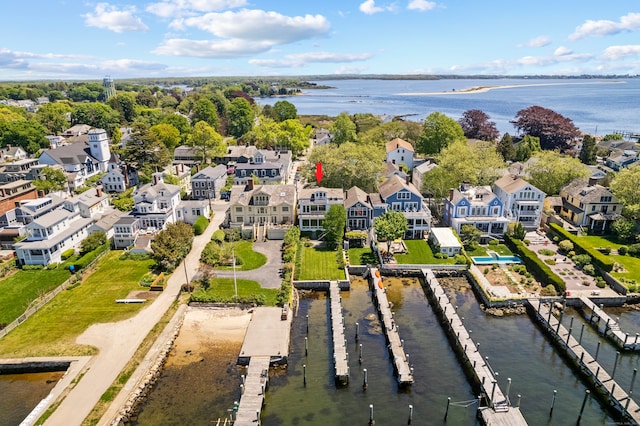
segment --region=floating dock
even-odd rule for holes
[[[588,319],[589,323],[597,328],[606,337],[619,348],[623,350],[632,351],[640,350],[639,336],[636,332],[635,337],[623,332],[620,328],[619,323],[604,312],[604,310],[586,296],[582,296],[578,299],[582,302],[582,308],[586,308],[590,310],[591,313]]]
[[[234,426],[240,426],[259,425],[262,408],[264,403],[265,393],[268,386],[268,372],[270,364],[270,356],[257,356],[251,358],[246,375],[243,381],[241,398],[235,415]]]
[[[473,372],[474,378],[481,388],[481,392],[487,403],[486,407],[478,407],[479,415],[485,425],[507,425],[512,426],[527,425],[526,421],[522,415],[519,408],[511,405],[507,391],[506,396],[497,384],[494,372],[487,359],[483,358],[477,347],[448,298],[431,269],[422,269],[425,278],[427,294],[433,302],[434,310],[440,314],[443,320],[443,326],[450,335],[457,351]]]
[[[557,319],[552,313],[551,305],[543,303],[538,299],[529,299],[528,303],[535,314],[534,318],[540,323],[547,333],[564,352],[569,359],[579,368],[581,374],[585,376],[598,393],[606,400],[608,405],[617,411],[628,424],[640,425],[640,407],[631,398],[635,377],[635,373],[628,393],[621,388],[614,380],[617,358],[611,376],[606,372],[597,361],[597,352],[595,358],[591,356],[571,334],[571,326],[568,331],[561,323],[561,318]]]
[[[344,322],[341,302],[340,289],[337,281],[331,281],[329,289],[330,302],[331,327],[332,331],[334,359],[335,379],[337,384],[346,385],[349,381],[349,376],[348,355],[346,347],[346,340],[344,332]]]
[[[404,344],[398,333],[398,328],[395,324],[390,305],[386,295],[386,290],[378,268],[370,268],[370,282],[372,291],[372,295],[382,321],[382,327],[388,342],[388,347],[393,358],[393,362],[397,376],[397,380],[400,385],[410,385],[414,383],[413,372],[404,349]]]

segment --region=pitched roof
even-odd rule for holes
[[[296,189],[295,185],[287,184],[281,185],[257,185],[251,190],[245,190],[245,185],[236,185],[232,187],[230,197],[230,205],[249,205],[254,195],[261,193],[269,195],[269,206],[273,206],[285,203],[293,205],[295,202],[295,197]]]
[[[379,185],[379,191],[382,198],[386,200],[390,196],[396,193],[401,190],[407,190],[411,192],[420,197],[422,196],[412,183],[408,183],[397,175],[394,175]]]
[[[588,179],[582,179],[576,179],[564,187],[563,187],[561,191],[566,193],[576,199],[580,202],[587,203],[598,201],[599,203],[601,196],[611,196],[613,195],[609,189],[599,184],[589,185]]]
[[[410,143],[399,138],[396,138],[386,143],[386,153],[390,152],[399,148],[403,148],[411,152],[415,152],[413,147]]]
[[[313,187],[305,188],[300,191],[299,198],[302,199],[307,199],[311,198],[311,196],[317,192],[326,192],[328,198],[334,198],[343,199],[344,197],[343,190],[339,188],[314,187]]]
[[[494,185],[502,189],[508,193],[512,193],[521,189],[530,184],[526,181],[520,177],[508,174],[499,179],[494,182]]]
[[[43,153],[49,156],[57,163],[62,165],[67,164],[80,164],[85,162],[88,157],[95,161],[91,154],[89,146],[83,143],[76,143],[61,146],[57,148],[44,150]]]
[[[191,179],[193,180],[206,179],[210,178],[212,179],[216,179],[227,174],[227,167],[223,165],[218,165],[214,167],[213,166],[209,166],[203,169],[194,175]]]
[[[344,204],[345,208],[351,207],[359,202],[364,205],[369,205],[368,201],[368,197],[366,193],[361,189],[355,186],[346,191],[346,194]]]

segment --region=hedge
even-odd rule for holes
[[[547,284],[552,284],[558,293],[565,292],[566,286],[561,277],[554,273],[549,266],[542,261],[533,251],[529,250],[523,242],[505,234],[504,238],[507,246],[518,254],[521,258],[530,272],[535,275],[538,280]]]
[[[202,235],[208,226],[209,224],[209,220],[204,216],[199,216],[194,223],[193,227],[195,236]]]
[[[593,263],[601,269],[607,272],[612,271],[614,263],[613,259],[597,250],[587,243],[583,241],[560,226],[554,223],[549,224],[550,229],[560,237],[565,238],[572,242],[574,245],[575,250],[581,253],[588,254],[593,259]]]
[[[107,243],[100,246],[94,250],[86,254],[81,257],[73,264],[75,272],[76,271],[83,269],[93,262],[98,256],[109,249],[110,245],[111,244]]]

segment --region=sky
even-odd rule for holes
[[[556,75],[635,75],[640,74],[640,3],[636,0],[547,0],[525,1],[489,0],[263,0],[180,0],[95,2],[84,0],[3,0],[0,4],[0,80],[78,80],[111,78],[218,76],[288,76],[361,74]]]

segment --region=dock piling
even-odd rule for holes
[[[510,402],[510,396],[509,398],[510,389],[512,381],[512,379],[511,378],[507,378],[507,386],[505,394],[506,399],[509,403],[509,405],[511,405]]]
[[[306,337],[304,338],[305,344],[305,356],[308,356],[308,337]]]
[[[306,372],[306,364],[303,364],[303,383],[305,387],[307,383]]]
[[[585,325],[583,324],[582,323],[580,335],[578,340],[578,344],[581,345],[581,343],[583,335]]]
[[[448,397],[447,399],[447,403],[444,417],[444,421],[446,422],[448,415],[449,408],[451,401],[451,397]]]
[[[409,412],[408,423],[406,424],[410,425],[412,424],[413,410],[413,405],[410,404],[409,407]]]
[[[357,321],[355,324],[356,328],[355,337],[356,343],[359,339],[359,324]]]
[[[369,425],[371,425],[375,424],[374,418],[373,405],[374,404],[370,404],[369,407]]]
[[[611,378],[614,379],[615,377],[616,369],[618,364],[618,360],[620,355],[620,352],[618,351],[616,351],[616,355],[615,359],[612,373]],[[612,393],[613,395],[613,392]]]
[[[518,394],[517,396],[517,400],[516,407],[520,407],[521,398],[521,394]]]
[[[631,394],[633,392],[633,388],[637,373],[637,368],[634,368],[632,377],[630,385],[629,393]]]
[[[366,389],[368,386],[368,379],[367,368],[363,369],[363,375],[364,373],[363,380],[363,389]]]
[[[363,349],[362,344],[359,344],[359,363],[362,364],[362,359]]]
[[[549,417],[552,417],[553,412],[557,395],[557,390],[554,389],[553,394],[551,406],[549,414]]]
[[[597,362],[598,358],[599,350],[601,345],[601,341],[598,341],[597,346],[596,352],[594,357],[594,361]]]
[[[578,426],[580,424],[581,420],[588,397],[589,399],[590,390],[587,389],[585,392],[585,396],[583,400],[581,408],[577,422]]]

